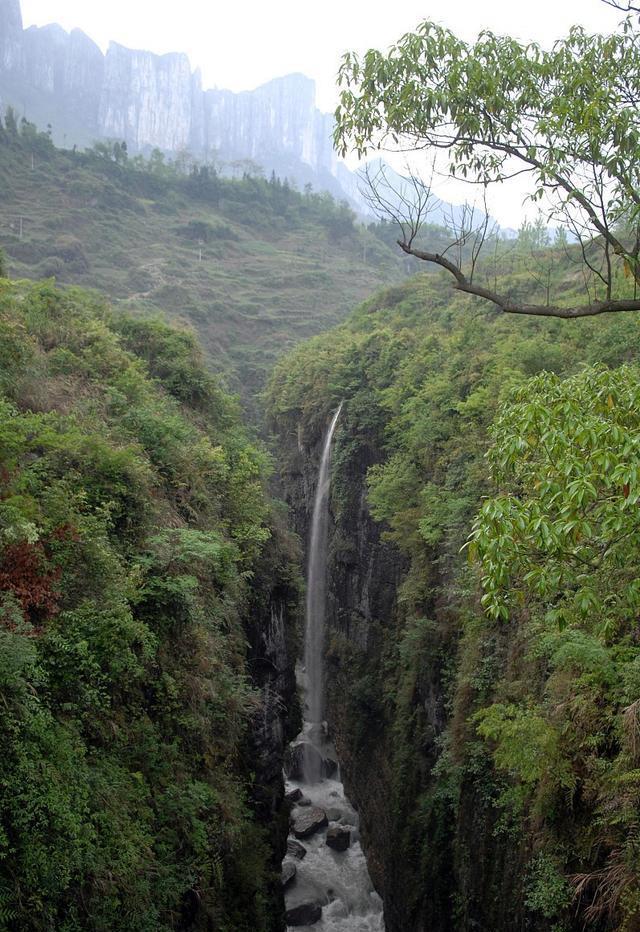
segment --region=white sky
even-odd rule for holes
[[[383,0],[305,0],[180,0],[179,4],[145,0],[22,0],[24,26],[58,22],[66,29],[81,28],[104,49],[112,39],[124,45],[162,53],[172,51],[187,52],[193,67],[202,69],[204,87],[226,87],[236,91],[253,88],[275,77],[299,71],[316,80],[318,106],[323,110],[333,110],[337,101],[335,78],[342,52],[352,49],[385,48],[427,17],[439,21],[466,39],[472,39],[483,28],[549,44],[564,34],[571,24],[578,23],[593,31],[613,31],[621,15],[598,0],[422,0]],[[494,211],[503,225],[518,225],[521,198],[505,192],[497,196]],[[442,195],[459,201],[467,195],[444,190]]]

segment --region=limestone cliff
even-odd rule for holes
[[[0,0],[0,72],[9,73],[20,67],[22,30],[22,20],[19,0]]]
[[[63,146],[86,145],[101,138],[125,140],[130,151],[148,151],[156,147],[170,154],[187,150],[197,157],[229,162],[251,159],[269,173],[273,171],[302,185],[309,183],[338,197],[353,200],[357,189],[351,172],[338,160],[332,146],[333,117],[316,109],[314,82],[300,73],[276,79],[252,91],[236,93],[226,90],[203,90],[199,71],[193,72],[186,54],[158,55],[112,43],[104,56],[96,44],[78,29],[68,33],[56,25],[23,29],[19,0],[0,0],[0,108],[12,104],[20,114],[43,128],[50,123],[55,141]]]

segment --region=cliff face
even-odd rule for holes
[[[299,73],[276,79],[251,92],[235,93],[225,90],[203,90],[199,72],[193,73],[186,54],[157,55],[111,43],[106,55],[79,29],[69,34],[56,25],[23,30],[19,0],[0,0],[0,106],[13,105],[21,115],[43,127],[50,123],[56,143],[86,145],[100,138],[124,139],[131,151],[147,151],[156,147],[171,154],[187,148],[195,157],[220,159],[225,162],[251,159],[265,170],[296,181],[300,185],[310,183],[341,198],[352,198],[356,187],[350,172],[337,159],[332,146],[333,117],[316,109],[314,82]]]
[[[22,30],[22,20],[19,0],[0,0],[0,71],[8,73],[19,67],[20,61]]]
[[[313,81],[301,74],[293,74],[267,83],[254,91],[237,94],[223,90],[208,90],[204,96],[204,150],[241,153],[257,161],[292,156],[315,170],[326,170],[335,175],[337,168],[337,159],[331,145],[332,118],[315,109],[315,86]]]
[[[258,702],[243,763],[246,773],[255,773],[251,802],[257,819],[268,835],[272,876],[268,891],[270,896],[268,932],[280,932],[284,926],[284,901],[280,875],[281,863],[285,854],[289,822],[289,810],[284,801],[283,760],[285,749],[301,727],[294,669],[295,659],[298,651],[297,634],[300,603],[298,582],[294,574],[289,536],[276,528],[269,547],[256,568],[245,624],[248,641],[248,667],[252,683],[258,692]]]
[[[193,120],[193,90],[199,91],[197,79],[193,80],[187,55],[178,54],[157,56],[145,51],[131,50],[112,42],[105,57],[104,76],[99,103],[98,126],[100,136],[127,140],[127,145],[136,150],[153,147],[175,152],[190,145]]]

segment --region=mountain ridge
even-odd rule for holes
[[[67,31],[57,24],[24,28],[19,0],[0,0],[0,107],[14,106],[19,115],[41,126],[50,125],[57,145],[83,147],[104,138],[125,141],[130,151],[147,153],[154,148],[173,154],[186,150],[199,160],[230,162],[252,159],[268,174],[273,172],[302,186],[310,184],[362,209],[354,174],[340,161],[332,146],[333,114],[320,112],[315,103],[315,82],[299,72],[274,79],[250,91],[235,92],[222,88],[203,88],[200,70],[192,68],[188,55],[179,51],[160,55],[111,41],[105,54],[83,30]]]

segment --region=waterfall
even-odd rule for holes
[[[312,519],[308,559],[304,661],[306,673],[306,719],[310,724],[309,737],[314,748],[321,745],[324,737],[323,725],[324,715],[324,643],[326,600],[327,544],[331,449],[333,438],[342,407],[342,402],[333,417],[325,437],[319,470]],[[316,782],[322,778],[322,764],[320,755],[309,752],[305,754],[304,769],[306,781],[310,783]]]
[[[291,829],[282,870],[288,932],[312,927],[319,932],[384,932],[383,905],[372,884],[360,839],[358,815],[345,795],[333,746],[324,721],[324,647],[331,446],[342,407],[342,403],[333,416],[324,440],[313,509],[308,558],[304,663],[305,671],[303,682],[306,706],[304,728],[291,747],[286,768],[286,798],[290,806]]]

